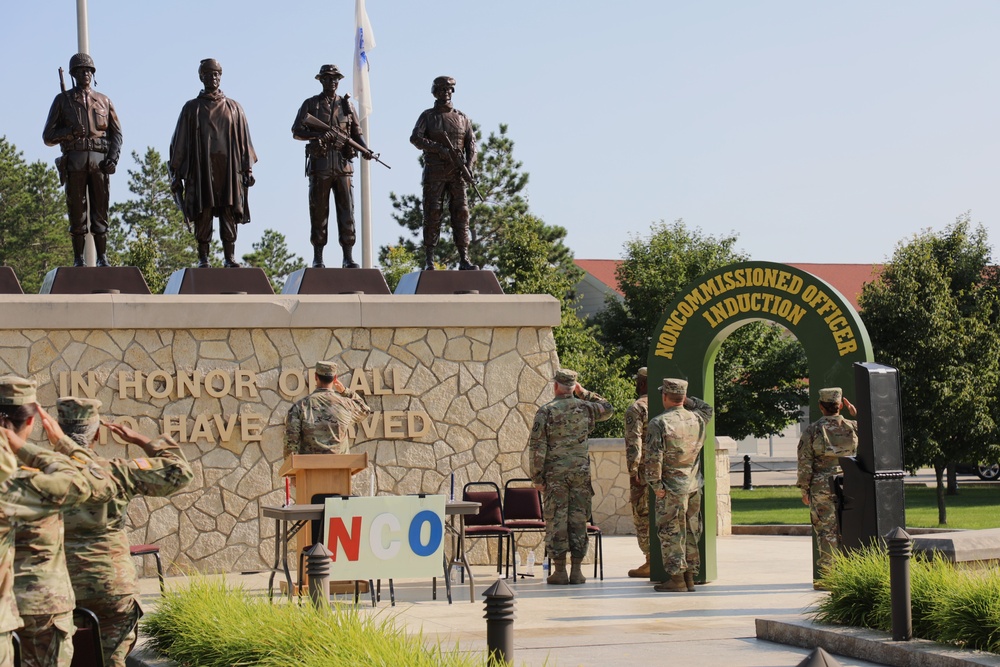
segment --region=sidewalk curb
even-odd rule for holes
[[[888,633],[865,629],[843,626],[824,625],[805,620],[792,622],[757,618],[755,622],[757,639],[809,649],[818,647],[835,654],[896,667],[962,667],[975,666],[1000,667],[1000,656],[986,652],[966,650],[920,639],[901,642],[893,641]]]

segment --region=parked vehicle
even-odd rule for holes
[[[981,479],[985,481],[995,481],[1000,479],[1000,463],[982,464],[976,464],[960,463],[955,465],[957,474],[972,474],[976,475]]]

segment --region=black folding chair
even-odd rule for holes
[[[76,607],[73,614],[76,631],[73,636],[73,655],[70,667],[105,667],[99,620],[93,612],[83,607]]]
[[[463,515],[465,538],[497,538],[498,547],[497,562],[497,574],[504,572],[504,565],[509,576],[512,557],[513,541],[513,531],[505,525],[502,501],[499,486],[493,482],[468,482],[463,488],[463,500],[479,502],[481,507],[476,515]],[[506,557],[503,547],[505,540],[507,544]],[[514,577],[517,578],[516,561],[514,567]],[[464,569],[461,576],[464,582]],[[478,486],[482,490],[476,490]]]
[[[595,538],[594,561],[594,577],[598,577],[598,566],[600,566],[600,580],[603,581],[603,552],[602,531],[600,527],[593,523],[593,516],[588,517],[587,530],[588,539],[591,535]]]

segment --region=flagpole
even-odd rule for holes
[[[90,54],[89,43],[89,34],[87,0],[76,0],[77,20],[78,53]],[[97,254],[93,234],[88,230],[85,236],[84,257],[85,266],[96,266]],[[87,219],[89,224],[90,214],[90,204],[88,196],[87,201]]]
[[[374,268],[371,211],[370,173],[371,160],[360,159],[360,187],[362,230],[362,268]],[[368,145],[372,146],[372,142],[369,131],[369,121],[366,115],[361,121],[361,129]]]

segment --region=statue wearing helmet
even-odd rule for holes
[[[74,257],[74,266],[83,266],[85,238],[88,230],[93,234],[97,253],[97,266],[109,266],[106,251],[106,237],[108,226],[109,176],[115,172],[122,144],[121,128],[114,106],[108,97],[92,89],[91,84],[97,66],[89,54],[79,53],[70,58],[69,71],[75,82],[74,87],[59,94],[53,101],[43,132],[43,141],[50,146],[61,145],[62,156],[57,162],[61,179],[65,185]]]

